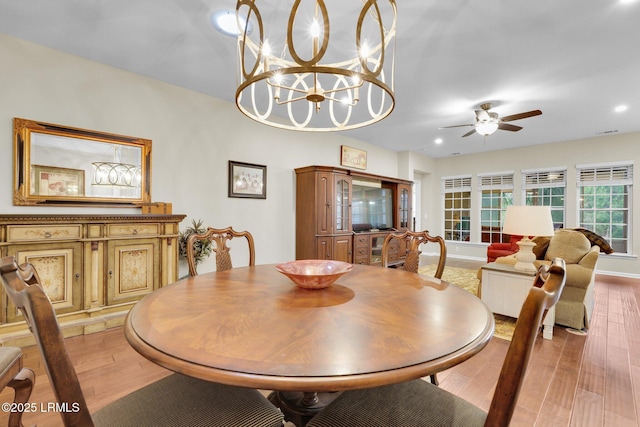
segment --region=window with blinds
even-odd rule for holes
[[[507,173],[497,173],[493,174],[479,175],[479,190],[481,193],[481,241],[487,243],[504,242],[510,239],[502,233],[502,225],[507,206],[513,205],[513,172]]]
[[[578,205],[580,226],[590,230],[607,239],[614,250],[619,253],[631,253],[630,235],[631,206],[633,175],[633,163],[623,163],[592,165],[580,165],[576,167],[579,201]]]
[[[479,175],[479,185],[480,189],[513,189],[513,183],[514,175],[512,171],[508,173],[499,174],[491,175]]]
[[[624,164],[585,166],[577,166],[578,176],[578,181],[579,185],[590,185],[587,183],[600,183],[607,182],[614,185],[619,184],[625,185],[628,184],[632,184],[633,174],[633,164],[629,163],[630,164]]]
[[[565,219],[566,203],[565,199],[566,183],[566,168],[554,168],[556,169],[533,170],[528,170],[522,171],[522,182],[525,204],[539,206],[550,206],[554,228],[564,228],[565,224]]]
[[[460,241],[469,241],[470,237],[471,209],[471,175],[466,176],[448,177],[442,177],[442,188],[444,212],[444,234],[445,240]]]

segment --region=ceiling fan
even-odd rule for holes
[[[523,128],[506,122],[509,122],[543,114],[540,110],[535,110],[507,116],[500,118],[498,113],[490,112],[492,105],[491,103],[484,103],[480,105],[480,109],[475,109],[476,119],[476,123],[472,124],[467,124],[448,126],[443,127],[440,129],[472,126],[475,128],[461,136],[466,137],[471,135],[476,132],[482,135],[486,136],[490,135],[499,129],[515,132],[520,130]]]

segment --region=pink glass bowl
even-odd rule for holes
[[[276,270],[290,278],[298,287],[306,289],[321,289],[326,288],[335,282],[338,278],[347,273],[353,268],[352,264],[340,261],[326,260],[298,260],[275,265]]]

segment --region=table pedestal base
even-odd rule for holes
[[[304,427],[308,423],[310,419],[340,395],[340,392],[315,393],[313,392],[276,392],[269,393],[268,400],[282,411],[285,417],[285,420],[293,423],[298,427]]]

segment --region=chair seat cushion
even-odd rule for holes
[[[122,426],[150,427],[165,426],[208,426],[231,427],[282,426],[283,416],[281,412],[256,390],[230,386],[204,381],[178,374],[173,374],[125,396],[93,414],[92,418],[96,426],[107,426],[111,427]]]
[[[457,426],[464,427],[483,426],[486,418],[486,413],[470,403],[446,391],[423,380],[415,380],[408,382],[368,389],[349,391],[344,392],[309,422],[306,427],[392,427],[409,426],[414,427]]]
[[[13,367],[19,364],[20,359],[22,355],[21,349],[16,347],[0,347],[0,378],[5,376]],[[13,369],[17,372],[19,370],[19,366]]]

